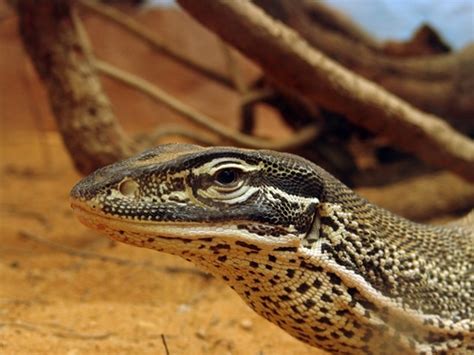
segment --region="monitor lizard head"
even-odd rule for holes
[[[181,244],[189,249],[188,243],[198,240],[202,242],[211,238],[232,242],[248,243],[260,248],[270,245],[298,247],[311,228],[317,206],[324,195],[323,178],[315,174],[314,165],[296,156],[268,151],[260,151],[221,147],[217,148],[207,148],[185,144],[170,144],[151,149],[131,158],[102,168],[80,181],[71,192],[71,204],[81,222],[108,235],[113,238],[123,242],[156,249],[160,243],[178,246],[181,237]]]

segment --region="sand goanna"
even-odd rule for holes
[[[333,353],[361,354],[426,353],[474,353],[473,288],[474,229],[468,225],[429,226],[408,221],[366,201],[314,163],[291,154],[223,147],[206,148],[184,144],[172,144],[158,147],[126,160],[101,168],[78,183],[71,192],[72,207],[82,223],[118,241],[180,256],[219,277],[235,290],[253,310],[300,340]]]

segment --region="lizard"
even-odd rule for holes
[[[319,166],[296,155],[265,150],[251,150],[229,147],[204,147],[188,144],[169,144],[156,147],[130,158],[99,169],[76,184],[71,191],[71,205],[78,219],[87,226],[117,241],[179,256],[222,279],[257,313],[303,342],[337,354],[461,354],[474,353],[473,288],[474,229],[470,223],[451,224],[439,226],[415,223],[368,202]]]

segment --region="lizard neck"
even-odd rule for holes
[[[403,307],[407,307],[425,314],[431,314],[454,320],[470,318],[474,315],[473,303],[469,301],[474,297],[472,285],[467,274],[474,256],[472,235],[464,228],[448,228],[415,223],[393,214],[386,210],[373,205],[336,180],[328,178],[325,188],[325,200],[318,206],[313,228],[306,238],[306,246],[329,256],[339,265],[363,277],[371,286]]]

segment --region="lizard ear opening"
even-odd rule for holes
[[[302,241],[302,245],[306,248],[311,249],[315,246],[320,239],[321,233],[321,219],[317,210],[317,208],[315,214],[314,212],[314,217],[312,221],[311,226],[309,230],[304,237]]]
[[[117,187],[121,194],[125,196],[132,196],[135,194],[139,187],[138,183],[132,179],[126,178],[119,183]]]

